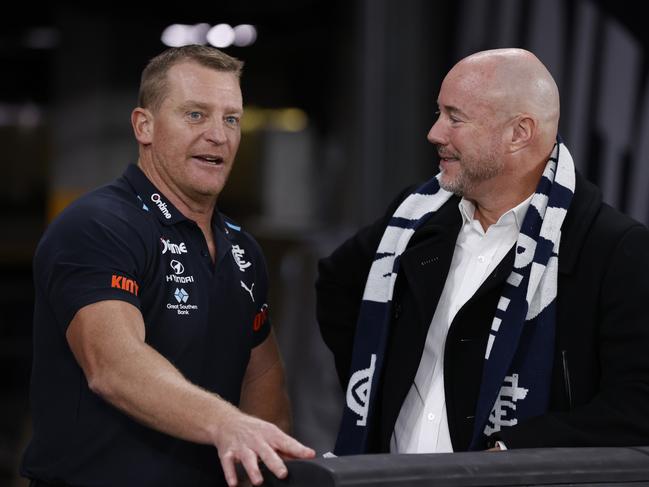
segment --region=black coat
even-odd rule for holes
[[[559,255],[556,340],[549,409],[546,414],[503,429],[498,435],[509,448],[578,446],[624,446],[649,444],[649,234],[647,228],[603,203],[598,189],[578,174],[575,194],[563,224]],[[390,336],[370,427],[370,452],[388,452],[391,434],[402,404],[412,384],[421,359],[427,333],[448,272],[461,222],[457,197],[452,197],[434,216],[415,232],[403,254],[393,297]],[[449,329],[444,354],[444,382],[449,430],[455,451],[467,450],[471,438],[488,334],[503,285],[513,266],[514,252],[513,247],[475,294],[457,313]],[[349,239],[330,256],[320,261],[317,284],[317,313],[323,339],[334,354],[339,378],[345,388],[348,380],[356,322],[365,283],[374,254],[390,217],[406,193],[393,203],[384,217]]]

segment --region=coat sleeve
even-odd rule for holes
[[[316,282],[316,314],[323,340],[334,355],[336,368],[341,387],[345,388],[349,377],[356,326],[365,285],[374,255],[389,220],[400,204],[415,187],[410,187],[405,190],[392,202],[383,216],[347,240],[329,256],[320,260],[318,264],[318,274]]]
[[[587,400],[580,399],[570,411],[550,412],[506,429],[496,434],[509,448],[580,446],[632,446],[649,444],[649,342],[649,231],[643,225],[635,224],[620,235],[609,252],[601,252],[599,258],[605,262],[597,296],[593,301],[596,308],[594,329],[595,357],[591,374],[597,374],[594,394]],[[562,326],[577,326],[573,322]]]

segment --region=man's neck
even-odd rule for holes
[[[493,180],[493,184],[482,184],[480,190],[471,195],[465,195],[466,199],[470,200],[476,207],[474,218],[478,220],[485,231],[493,224],[497,222],[501,216],[527,199],[536,190],[546,164],[543,161],[532,166],[525,172],[510,173],[503,177]]]
[[[193,197],[185,193],[176,185],[162,176],[153,163],[139,159],[138,166],[157,189],[187,218],[194,221],[205,232],[211,228],[211,222],[216,203],[216,198],[212,197]]]
[[[472,198],[466,197],[475,205],[474,219],[478,220],[486,233],[490,226],[498,222],[502,215],[514,208],[530,197],[531,194],[535,191],[536,185],[522,185],[518,186],[512,184],[513,187],[517,187],[518,191],[506,191],[490,195],[490,197],[484,196],[480,198]]]

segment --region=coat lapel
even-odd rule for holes
[[[414,235],[408,248],[402,255],[400,265],[407,282],[408,289],[414,296],[420,318],[421,331],[426,332],[442,292],[451,263],[455,248],[455,244],[462,220],[457,206],[458,198],[451,198],[430,221],[423,225]]]

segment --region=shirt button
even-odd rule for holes
[[[484,256],[480,255],[481,256],[477,256],[479,257],[477,258],[480,263],[484,263],[486,260],[486,258]]]
[[[435,415],[432,413],[428,413],[427,418],[429,419],[427,420],[433,421],[435,419]]]
[[[394,307],[393,314],[393,318],[396,320],[398,320],[401,314],[401,306],[400,304],[396,304]]]
[[[204,257],[208,257],[208,252],[204,250],[201,251],[201,256]]]

